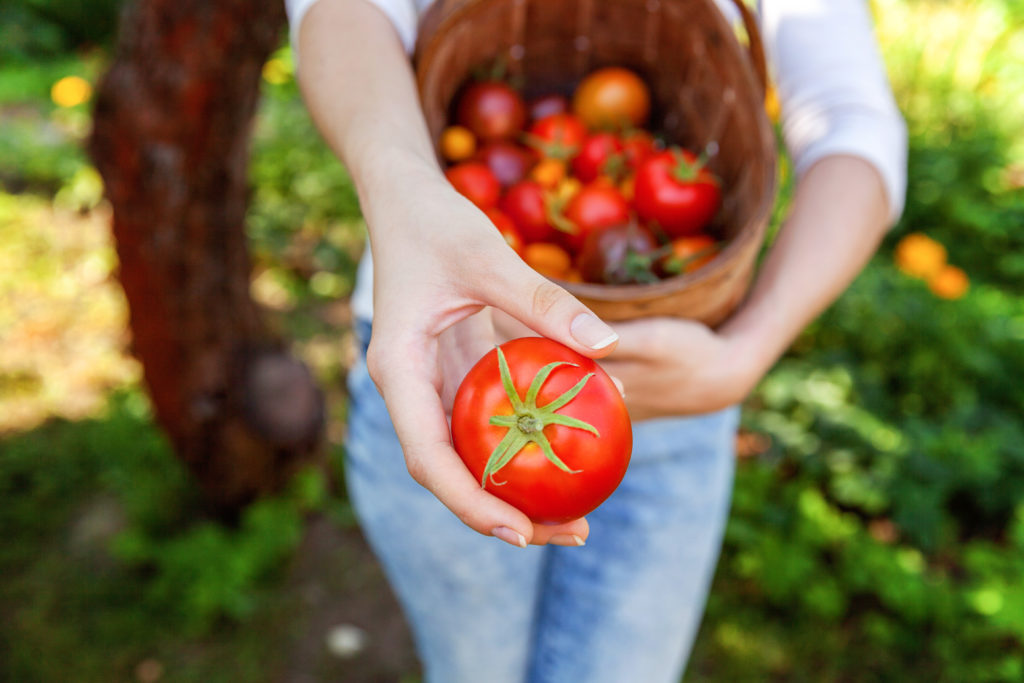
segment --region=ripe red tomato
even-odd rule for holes
[[[570,106],[568,99],[562,95],[556,94],[549,94],[536,98],[529,103],[529,117],[532,122],[554,114],[563,114],[569,112]]]
[[[577,154],[572,161],[572,169],[577,178],[584,182],[590,182],[605,174],[618,175],[617,169],[613,168],[616,164],[613,160],[617,158],[622,160],[619,164],[624,163],[624,159],[620,156],[623,150],[622,144],[616,135],[605,132],[600,132],[588,136],[582,144]]]
[[[688,151],[673,147],[649,158],[641,164],[636,173],[634,195],[634,204],[640,217],[655,223],[671,237],[690,235],[701,231],[714,216],[721,202],[721,194],[718,180]]]
[[[522,180],[537,160],[537,155],[535,151],[508,141],[497,141],[486,144],[478,153],[476,158],[487,165],[504,188]]]
[[[445,175],[454,188],[481,209],[486,210],[495,206],[500,196],[501,188],[497,179],[491,171],[485,164],[478,162],[464,162],[448,168]]]
[[[563,238],[572,252],[578,253],[590,233],[602,228],[629,223],[630,217],[630,206],[618,189],[606,182],[596,181],[585,186],[576,192],[565,207],[564,216],[574,226],[574,232],[564,234]]]
[[[555,237],[555,231],[549,219],[546,199],[544,190],[540,184],[530,179],[511,186],[500,202],[499,208],[512,219],[525,243],[549,241]]]
[[[650,93],[644,81],[632,71],[618,67],[610,67],[597,70],[585,77],[575,91],[573,99],[573,110],[590,129],[611,127],[640,126],[646,122],[650,109]]]
[[[492,208],[485,212],[507,243],[515,252],[521,256],[523,255],[524,243],[513,222],[507,215],[497,208]]]
[[[627,409],[612,380],[594,360],[585,357],[555,341],[539,337],[514,339],[489,352],[471,369],[456,393],[452,416],[453,446],[484,489],[517,508],[536,522],[561,523],[580,518],[598,507],[618,486],[627,470],[632,448],[632,431]],[[514,396],[506,392],[506,382],[511,385]]]
[[[464,92],[459,100],[456,112],[457,123],[471,130],[482,141],[489,141],[512,138],[522,130],[526,120],[526,111],[524,102],[518,92],[505,83],[498,81],[482,81],[472,85]]]
[[[586,128],[580,119],[570,113],[550,115],[533,123],[527,131],[527,143],[538,149],[546,156],[567,159],[573,156],[582,144],[587,135]]]

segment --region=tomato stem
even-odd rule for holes
[[[558,425],[586,430],[597,437],[600,433],[594,426],[582,420],[554,412],[570,403],[583,389],[595,373],[588,373],[571,388],[544,406],[536,406],[538,394],[551,373],[560,366],[579,367],[572,363],[562,361],[549,363],[540,369],[532,380],[525,397],[521,398],[513,382],[507,361],[502,350],[499,346],[497,350],[499,368],[502,384],[513,410],[514,415],[495,415],[490,418],[489,423],[496,426],[506,427],[508,431],[489,456],[481,480],[481,488],[486,488],[488,480],[494,485],[499,486],[505,483],[494,480],[494,474],[504,467],[529,443],[535,443],[551,463],[566,473],[577,473],[581,471],[569,468],[555,453],[543,430],[549,425]]]

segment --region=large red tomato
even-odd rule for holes
[[[514,339],[489,352],[471,369],[457,391],[452,416],[452,435],[455,449],[484,489],[519,509],[536,522],[561,523],[583,517],[603,502],[618,486],[627,470],[632,448],[632,429],[626,406],[611,379],[594,360],[585,357],[555,341],[538,337]]]
[[[618,189],[609,183],[598,180],[586,185],[572,196],[565,208],[564,215],[572,225],[573,232],[564,234],[563,238],[571,251],[578,254],[589,234],[599,229],[628,223],[630,219],[630,211],[629,204]]]
[[[472,85],[464,92],[459,100],[456,115],[457,122],[470,130],[483,141],[489,141],[512,138],[522,130],[526,120],[526,107],[519,93],[508,85],[499,81],[482,81]]]
[[[640,164],[635,176],[634,205],[641,219],[655,223],[671,237],[678,237],[699,233],[714,216],[721,202],[721,193],[718,179],[688,151],[673,147],[650,157]]]

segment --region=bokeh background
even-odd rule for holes
[[[249,229],[254,263],[252,293],[316,375],[328,398],[331,471],[304,470],[285,492],[251,503],[233,524],[214,517],[153,422],[137,364],[128,353],[129,335],[101,180],[82,148],[91,127],[92,91],[111,58],[119,0],[6,0],[0,8],[0,681],[417,681],[420,675],[402,617],[356,527],[343,488],[344,376],[353,356],[347,304],[364,229],[348,177],[319,139],[300,101],[286,37],[263,69],[263,94],[254,131]],[[803,334],[745,404],[734,504],[723,555],[686,681],[1024,681],[1024,93],[1024,4],[1018,0],[873,0],[878,38],[911,135],[907,212],[850,290]],[[783,159],[782,210],[791,182]]]

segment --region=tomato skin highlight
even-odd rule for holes
[[[713,218],[721,202],[721,191],[717,179],[705,168],[699,165],[695,156],[690,152],[675,147],[653,155],[640,164],[635,176],[634,205],[640,218],[655,223],[671,237],[680,237],[699,233]],[[693,178],[684,180],[676,176],[681,165],[691,165]]]
[[[549,425],[542,429],[554,452],[573,472],[566,472],[547,459],[538,445],[529,443],[485,483],[485,490],[514,506],[536,522],[562,523],[583,517],[603,502],[618,486],[626,472],[632,449],[632,430],[626,406],[613,382],[597,363],[554,341],[539,337],[527,337],[506,342],[501,347],[507,359],[512,379],[520,398],[524,397],[534,377],[541,368],[551,362],[564,361],[578,366],[562,365],[554,369],[540,389],[536,402],[541,408],[569,390],[588,373],[594,373],[577,396],[556,412],[588,422],[601,436],[579,428],[560,425]],[[489,424],[492,415],[511,415],[515,412],[501,381],[496,350],[491,350],[471,369],[456,393],[452,416],[452,435],[455,448],[477,481],[481,480],[489,457],[508,432],[508,428]]]

